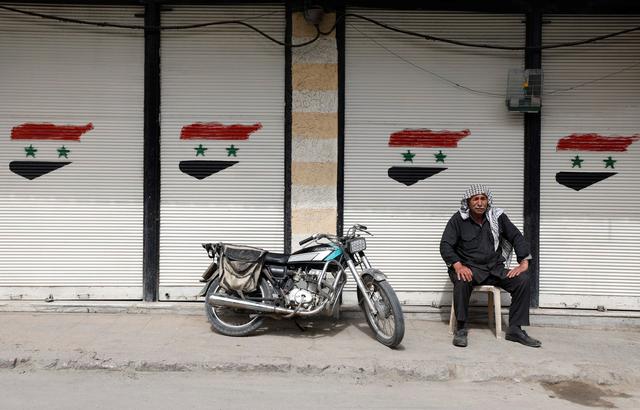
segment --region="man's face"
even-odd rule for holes
[[[484,194],[478,194],[468,199],[469,208],[471,213],[476,217],[480,217],[484,214],[487,209],[488,205],[488,197]]]

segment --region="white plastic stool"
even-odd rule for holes
[[[491,327],[491,322],[495,321],[495,334],[497,339],[502,339],[501,305],[501,300],[500,295],[501,289],[497,287],[489,285],[475,286],[472,291],[487,292],[488,296],[488,317],[489,327]],[[449,327],[450,334],[453,334],[456,327],[457,321],[453,302],[452,302]]]

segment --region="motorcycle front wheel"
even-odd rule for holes
[[[375,312],[370,311],[368,304],[364,300],[360,300],[361,307],[365,314],[366,319],[377,340],[384,345],[393,348],[400,344],[404,336],[404,316],[398,299],[392,287],[386,280],[381,281],[377,281],[372,277],[367,275],[362,278],[367,292],[366,296],[371,300],[376,308]]]
[[[260,315],[247,310],[226,307],[212,306],[207,302],[210,295],[216,295],[237,298],[241,298],[237,292],[224,290],[220,285],[220,278],[216,278],[209,287],[205,297],[205,309],[208,319],[215,331],[221,334],[229,336],[246,336],[254,332],[263,324],[264,318]],[[261,278],[259,282],[258,287],[253,293],[243,295],[248,299],[255,302],[259,302],[265,299],[269,293],[268,289],[268,285],[265,280]]]

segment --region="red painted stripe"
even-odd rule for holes
[[[389,144],[390,147],[442,147],[455,148],[460,140],[471,134],[470,130],[466,129],[461,131],[450,131],[446,130],[438,131],[434,131],[427,129],[406,129],[401,131],[395,132],[390,135]]]
[[[573,134],[559,139],[556,147],[558,151],[562,150],[585,151],[607,151],[624,152],[635,141],[640,140],[640,135],[624,136],[603,136],[596,133],[588,133],[586,134]]]
[[[262,128],[262,124],[258,123],[251,125],[234,124],[230,125],[224,125],[218,122],[200,123],[200,122],[184,126],[181,131],[180,139],[194,139],[217,140],[247,140],[251,134]]]
[[[83,134],[93,129],[93,124],[89,123],[83,126],[65,125],[57,125],[50,123],[25,123],[13,128],[11,134],[11,139],[28,140],[70,140],[79,141]]]

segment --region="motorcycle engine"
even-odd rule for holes
[[[289,300],[290,305],[296,306],[300,305],[306,308],[313,299],[313,295],[309,291],[297,288],[293,288],[287,296]]]
[[[294,287],[288,292],[287,297],[289,306],[294,307],[299,307],[308,308],[316,303],[318,297],[317,294],[317,281],[318,275],[322,272],[321,270],[311,269],[304,271],[300,268],[293,276]]]

